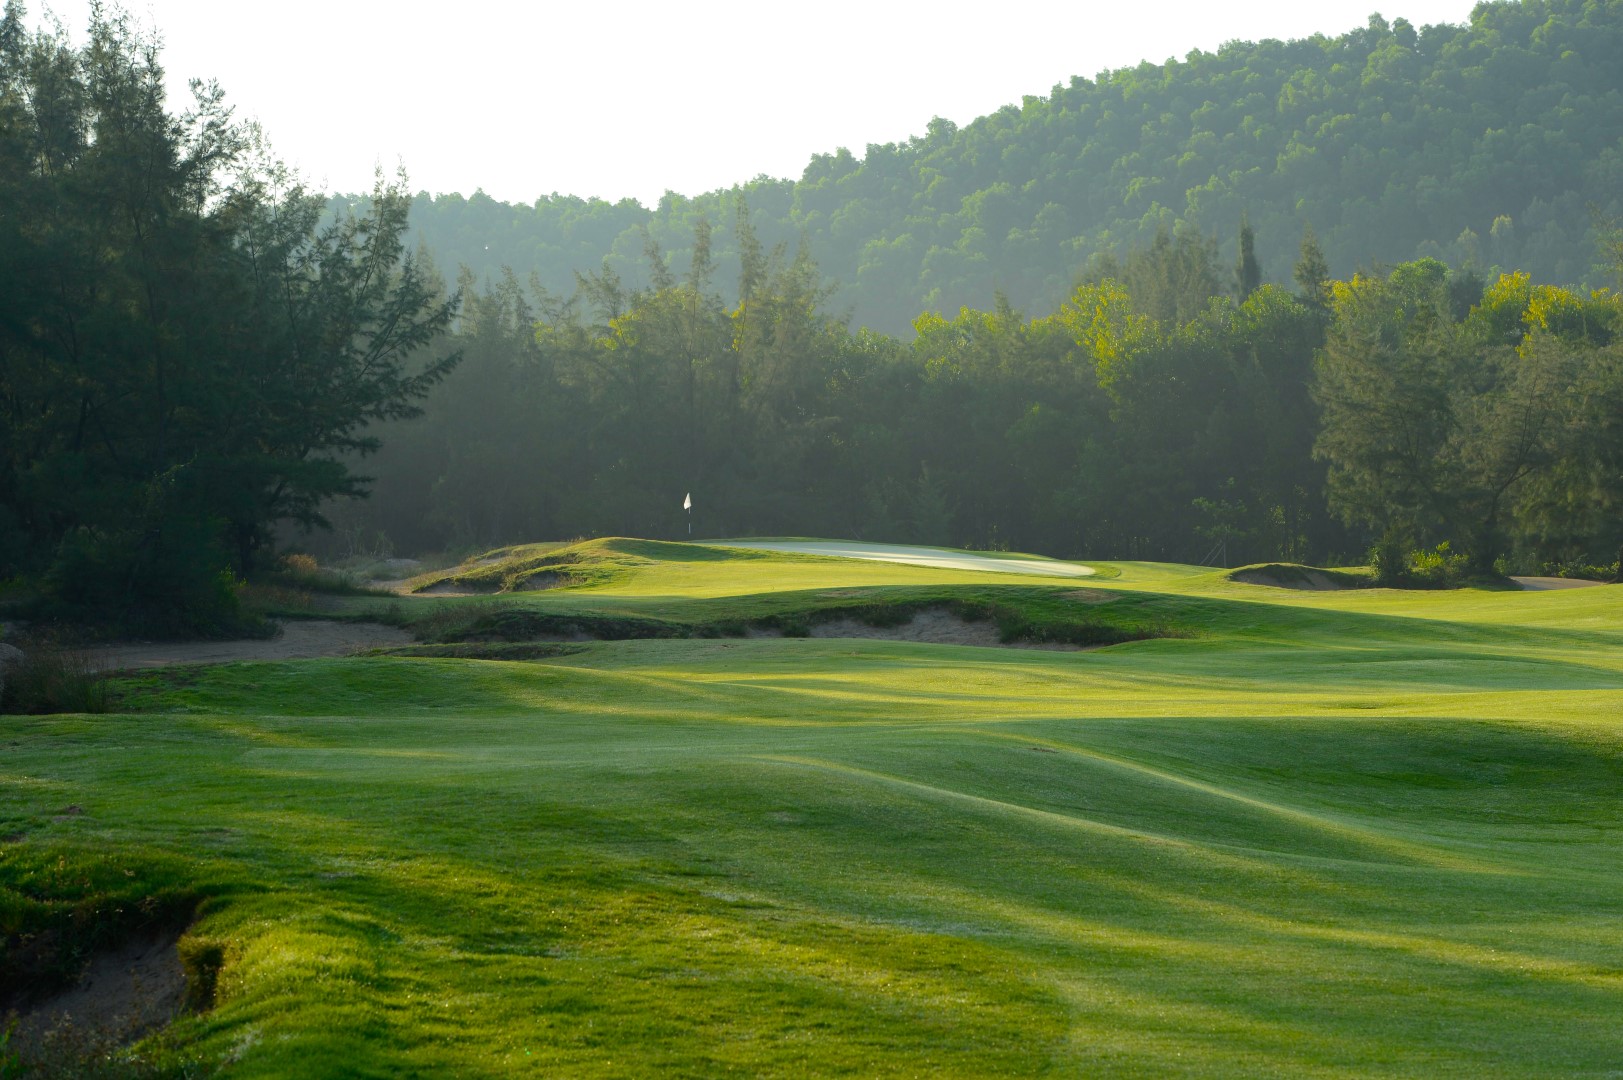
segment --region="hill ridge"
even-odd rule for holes
[[[1623,72],[1608,59],[1623,51],[1623,4],[1560,0],[1478,4],[1469,24],[1413,25],[1379,16],[1342,36],[1226,43],[1217,49],[1080,76],[961,126],[938,118],[909,140],[814,155],[798,180],[762,178],[692,197],[669,192],[656,207],[553,194],[525,207],[482,195],[418,195],[413,210],[417,234],[443,266],[467,265],[477,278],[498,276],[504,265],[558,293],[572,291],[575,273],[606,265],[633,288],[648,282],[643,228],[680,269],[691,259],[693,226],[701,215],[714,223],[718,282],[737,272],[734,197],[744,195],[764,245],[805,243],[825,274],[839,283],[829,306],[859,324],[894,333],[905,330],[920,311],[990,306],[996,291],[1038,314],[1052,308],[1093,260],[1147,245],[1158,229],[1194,228],[1216,239],[1228,259],[1241,214],[1249,215],[1267,279],[1286,279],[1304,226],[1312,225],[1337,276],[1370,264],[1432,255],[1458,265],[1518,267],[1540,280],[1572,284],[1592,278],[1594,217],[1623,215]]]

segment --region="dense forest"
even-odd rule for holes
[[[747,196],[755,231],[766,244],[807,242],[810,255],[835,284],[828,309],[858,325],[905,335],[916,312],[991,307],[996,290],[1030,311],[1053,311],[1094,260],[1143,248],[1163,229],[1218,237],[1224,261],[1235,257],[1233,224],[1249,215],[1265,280],[1286,283],[1303,226],[1315,229],[1334,275],[1427,256],[1484,273],[1520,268],[1544,283],[1596,283],[1593,215],[1623,215],[1623,4],[1616,0],[1499,0],[1477,6],[1468,25],[1420,26],[1373,15],[1366,26],[1336,37],[1227,43],[1218,50],[1074,79],[960,128],[940,118],[907,142],[817,155],[798,180],[760,178],[728,191],[690,197],[670,193],[654,208],[558,195],[515,206],[480,195],[418,195],[411,210],[417,235],[444,266],[470,266],[478,279],[496,279],[504,265],[558,293],[571,291],[574,271],[606,265],[631,286],[652,284],[642,253],[644,228],[680,263],[688,261],[698,218],[730,225],[734,197]],[[723,226],[712,239],[712,257],[727,278],[739,271],[739,238]]]
[[[58,30],[29,34],[16,0],[0,20],[0,578],[37,594],[39,614],[112,620],[148,633],[232,632],[236,585],[294,543],[343,552],[454,550],[595,534],[683,537],[682,495],[692,492],[697,536],[804,534],[1032,550],[1063,556],[1205,562],[1375,562],[1383,582],[1425,584],[1534,568],[1609,572],[1623,538],[1623,303],[1608,289],[1540,284],[1548,272],[1599,279],[1623,273],[1623,235],[1583,191],[1618,191],[1617,54],[1600,51],[1623,4],[1499,3],[1479,7],[1469,28],[1412,29],[1382,22],[1338,40],[1232,46],[1179,64],[1109,74],[957,132],[941,125],[917,143],[815,161],[799,185],[767,182],[659,209],[578,203],[568,284],[468,263],[466,236],[514,242],[565,201],[523,212],[469,199],[463,238],[430,252],[411,242],[411,213],[432,239],[452,201],[413,202],[401,177],[340,205],[297,184],[208,84],[184,113],[169,110],[156,45],[99,9],[80,47]],[[970,261],[930,255],[899,276],[834,285],[819,259],[848,260],[868,228],[947,240]],[[1261,149],[1287,129],[1250,120],[1277,97],[1276,117],[1339,110],[1300,157],[1338,164],[1315,174]],[[1421,241],[1438,221],[1472,220],[1508,207],[1517,211],[1470,250]],[[1234,182],[1172,214],[1161,196],[1217,162]],[[1106,215],[1136,204],[1081,176],[1157,178],[1133,222]],[[1181,174],[1165,166],[1190,121],[1218,132]],[[898,322],[907,333],[852,327],[851,296]],[[1012,243],[1063,221],[1064,244]],[[1393,261],[1338,275],[1358,236],[1357,257]],[[994,263],[1028,274],[999,292]],[[1059,149],[1021,157],[1039,133]],[[936,310],[984,290],[986,303]],[[1354,181],[1386,185],[1372,203]],[[434,268],[464,262],[452,284]],[[1494,269],[1521,256],[1535,271]],[[479,216],[509,214],[506,233]]]

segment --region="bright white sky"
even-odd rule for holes
[[[655,202],[665,190],[696,194],[762,175],[799,177],[812,154],[906,139],[938,114],[961,124],[1078,75],[1215,48],[1227,40],[1335,34],[1363,24],[1372,10],[1421,24],[1466,21],[1474,0],[1262,0],[1258,2],[1043,0],[965,3],[954,0],[715,0],[425,3],[420,0],[125,0],[136,20],[162,33],[165,65],[177,96],[190,76],[218,78],[241,115],[260,119],[279,154],[317,185],[339,193],[369,189],[375,167],[406,166],[414,190],[470,193],[479,188],[500,200],[526,202],[553,192]],[[89,0],[52,0],[50,7],[81,41]],[[24,0],[35,23],[43,13],[43,0]]]

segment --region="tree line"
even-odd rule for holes
[[[465,271],[462,310],[444,345],[465,357],[415,422],[393,426],[375,463],[377,498],[344,509],[341,530],[350,545],[473,549],[534,538],[616,534],[682,537],[681,496],[691,490],[702,535],[823,535],[1025,550],[1080,557],[1240,563],[1270,560],[1363,563],[1374,548],[1393,580],[1439,558],[1461,574],[1611,563],[1623,536],[1623,350],[1618,296],[1537,285],[1520,272],[1494,280],[1426,258],[1336,282],[1312,233],[1303,236],[1292,289],[1260,283],[1249,223],[1239,230],[1232,269],[1200,233],[1160,233],[1146,248],[1097,269],[1052,314],[1028,318],[1001,297],[989,309],[917,316],[911,341],[849,326],[826,312],[829,292],[806,251],[761,242],[741,201],[733,224],[744,256],[736,280],[720,283],[703,221],[680,275],[651,236],[644,245],[650,285],[631,289],[610,267],[582,277],[566,297],[506,276],[483,287]]]

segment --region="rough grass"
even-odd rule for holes
[[[0,826],[70,867],[133,848],[169,853],[196,882],[225,882],[193,932],[223,947],[216,1009],[172,1028],[175,1044],[238,1077],[316,1076],[337,1061],[352,1075],[1365,1076],[1607,1075],[1623,1057],[1623,913],[1615,894],[1623,852],[1623,617],[1614,588],[1538,593],[1262,590],[1195,568],[1124,565],[1108,588],[988,579],[914,568],[722,559],[637,565],[613,585],[509,600],[421,601],[430,608],[598,614],[680,622],[807,609],[809,591],[832,603],[949,595],[1190,627],[1195,638],[1136,642],[1078,655],[868,641],[664,637],[585,644],[540,660],[398,657],[229,666],[143,683],[117,718],[7,718],[0,764]]]
[[[94,668],[89,654],[83,650],[48,639],[23,639],[24,660],[0,672],[0,714],[83,713],[104,713],[111,707],[112,696],[105,675]]]

